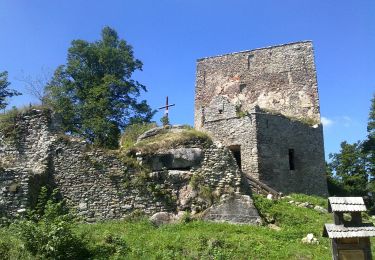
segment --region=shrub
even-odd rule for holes
[[[43,219],[38,222],[34,222],[29,220],[22,221],[18,223],[18,230],[20,239],[24,244],[26,249],[35,256],[39,256],[48,259],[75,259],[87,256],[87,251],[85,247],[85,243],[82,238],[80,238],[72,232],[71,224],[62,217],[51,220],[49,219]]]
[[[185,224],[193,221],[193,219],[190,212],[186,211],[185,211],[179,221],[179,222],[183,224],[184,222]]]
[[[17,119],[20,113],[20,111],[15,107],[12,108],[12,109],[1,115],[0,116],[0,131],[3,136],[8,140],[15,142],[18,139],[19,135],[19,129],[17,126]]]
[[[164,115],[160,120],[163,126],[166,126],[170,124],[169,119],[167,115]]]
[[[73,218],[66,207],[64,201],[57,201],[57,191],[54,191],[49,197],[47,188],[43,187],[39,196],[37,205],[35,209],[29,212],[29,218],[27,219],[16,222],[12,227],[18,234],[20,239],[23,243],[25,248],[34,256],[46,259],[81,259],[88,256],[88,252],[86,248],[86,243],[83,238],[77,236],[72,230]]]
[[[119,257],[123,257],[128,253],[130,249],[126,243],[125,240],[120,237],[116,235],[110,234],[105,234],[104,237],[103,241],[100,242],[95,244],[94,248],[92,249],[93,253],[94,254],[96,259],[107,259],[111,255],[110,259],[116,259]]]
[[[196,174],[194,175],[190,178],[189,185],[191,186],[193,190],[197,190],[199,186],[203,184],[204,182],[204,177],[202,175]]]
[[[11,246],[8,242],[4,241],[0,241],[0,255],[2,259],[8,259],[10,258],[10,254]]]
[[[121,148],[123,149],[127,149],[132,147],[135,143],[140,135],[153,128],[156,127],[156,123],[136,123],[131,125],[130,125],[125,129],[124,133],[121,138],[120,143]]]
[[[242,105],[236,105],[236,116],[240,118],[242,118],[246,116],[249,116],[249,113],[247,111],[243,111],[242,109]]]

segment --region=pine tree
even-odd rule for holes
[[[8,103],[7,104],[7,99],[11,97],[20,95],[22,94],[15,90],[13,90],[8,88],[10,84],[10,82],[8,82],[8,72],[6,71],[2,71],[4,72],[0,72],[0,109],[4,109],[7,107]]]

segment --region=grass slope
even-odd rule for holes
[[[271,220],[282,229],[277,231],[266,226],[233,225],[224,223],[215,223],[196,221],[186,223],[166,225],[159,227],[155,227],[146,220],[132,221],[110,221],[93,224],[77,224],[74,229],[76,233],[85,238],[92,259],[320,259],[331,259],[331,249],[329,239],[321,237],[324,223],[332,222],[332,214],[319,213],[312,209],[299,207],[288,203],[289,200],[311,203],[315,205],[326,206],[326,199],[302,195],[292,195],[292,198],[275,201],[271,201],[259,196],[255,196],[254,201],[262,216]],[[33,259],[24,250],[22,245],[15,235],[11,233],[10,229],[4,228],[0,230],[0,255],[2,246],[8,245],[11,249],[8,253],[8,259]],[[311,232],[319,239],[319,244],[302,244],[301,239]]]

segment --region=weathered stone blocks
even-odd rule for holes
[[[194,142],[188,145],[180,145],[176,147],[165,149],[161,147],[159,151],[154,151],[150,154],[138,154],[140,161],[144,166],[149,159],[152,165],[156,165],[151,172],[135,169],[128,164],[118,155],[118,151],[108,152],[93,148],[84,141],[59,134],[50,127],[54,120],[46,120],[47,114],[33,111],[30,115],[26,113],[20,117],[18,122],[22,129],[21,150],[10,143],[0,143],[1,165],[6,166],[0,169],[0,209],[10,216],[14,216],[34,202],[41,186],[46,184],[58,189],[61,195],[75,211],[80,216],[88,222],[92,222],[106,219],[118,219],[123,218],[137,210],[149,215],[162,212],[176,216],[178,212],[188,211],[199,213],[214,203],[213,196],[217,194],[226,194],[226,191],[239,191],[241,175],[231,154],[225,147],[220,147],[213,144]],[[8,168],[14,162],[19,163],[19,168]],[[168,129],[172,131],[183,131],[182,127]],[[153,134],[146,138],[153,138]]]
[[[195,128],[207,132],[215,140],[222,143],[232,151],[242,172],[264,183],[280,192],[287,193],[293,192],[320,195],[327,195],[327,186],[326,182],[322,125],[320,123],[320,116],[317,84],[312,43],[308,41],[281,45],[199,59],[197,63],[196,89],[195,96]]]

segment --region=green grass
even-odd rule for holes
[[[128,149],[132,147],[133,147],[136,142],[138,137],[142,134],[151,129],[157,126],[155,123],[137,123],[135,124],[129,125],[125,130],[123,135],[122,136],[120,141],[120,145],[121,149]]]
[[[146,222],[131,223],[121,222],[110,222],[92,225],[83,225],[78,227],[80,233],[88,234],[90,240],[92,245],[99,244],[105,244],[103,236],[108,236],[110,234],[118,236],[125,241],[128,248],[125,258],[132,259],[248,259],[329,259],[330,255],[328,247],[328,240],[324,239],[320,245],[305,245],[300,242],[301,237],[298,232],[289,230],[275,231],[266,227],[258,227],[252,226],[210,223],[206,222],[197,221],[192,223],[168,225],[157,228]]]
[[[196,130],[192,128],[186,128],[179,132],[171,132],[166,130],[162,133],[152,137],[146,139],[134,145],[130,150],[130,151],[134,153],[139,152],[146,153],[152,153],[161,149],[168,149],[177,147],[183,145],[188,145],[194,143],[207,144],[211,144],[212,142],[209,136],[205,133]]]
[[[287,200],[270,201],[262,197],[256,197],[255,202],[261,211],[262,215],[269,214],[275,219],[275,223],[281,227],[281,231],[276,231],[265,226],[231,225],[231,224],[194,221],[189,223],[168,225],[157,227],[144,220],[134,222],[126,221],[110,221],[93,224],[76,224],[74,231],[85,238],[88,243],[88,247],[93,259],[330,259],[329,239],[320,237],[324,222],[331,222],[331,216],[327,214],[320,214],[311,209],[301,208],[288,204]],[[2,228],[0,241],[11,247],[10,255],[12,259],[27,259],[31,256],[24,250],[21,243],[10,230]],[[308,233],[312,233],[319,238],[320,245],[306,245],[299,242]],[[315,201],[320,199],[311,197],[305,197]],[[302,198],[301,194],[295,196]],[[7,243],[8,239],[13,243]]]
[[[130,221],[109,221],[92,224],[76,224],[74,230],[78,235],[84,237],[87,242],[87,247],[91,254],[91,259],[320,259],[331,259],[331,252],[330,239],[321,237],[324,223],[332,223],[332,214],[319,213],[312,209],[299,207],[288,203],[289,200],[313,203],[315,205],[325,205],[326,199],[317,197],[295,194],[289,199],[284,199],[276,201],[272,201],[260,196],[255,196],[254,201],[262,216],[268,215],[281,230],[277,231],[268,227],[266,222],[264,226],[236,225],[224,223],[217,223],[198,221],[177,224],[173,224],[156,227],[146,220]],[[2,228],[0,232],[0,253],[3,244],[4,250],[11,249],[8,253],[9,259],[32,259],[23,247],[19,239],[7,228]],[[319,240],[319,244],[303,244],[300,240],[309,233],[313,233]]]

